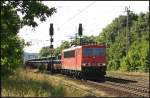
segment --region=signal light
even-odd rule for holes
[[[78,28],[79,36],[82,36],[82,24],[79,24],[79,30]]]
[[[54,31],[52,22],[50,25],[49,32],[50,36],[53,36],[54,32],[53,34]]]
[[[54,41],[52,37],[50,40],[52,43]]]
[[[50,48],[53,49],[53,45],[50,45]]]

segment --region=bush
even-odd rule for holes
[[[47,69],[45,64],[41,64],[38,66],[38,70],[41,72],[47,71],[45,70]]]

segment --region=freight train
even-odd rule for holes
[[[106,67],[107,63],[106,54],[106,46],[104,45],[97,45],[93,44],[91,45],[84,45],[76,46],[66,49],[62,50],[61,55],[59,60],[55,60],[57,59],[55,58],[54,57],[52,61],[51,58],[40,59],[32,60],[28,60],[26,63],[27,66],[35,66],[39,63],[43,63],[43,65],[46,65],[48,70],[52,71],[53,72],[58,72],[63,74],[70,75],[81,78],[86,79],[99,79],[104,78],[104,77],[106,73]]]

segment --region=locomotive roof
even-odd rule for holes
[[[77,47],[73,47],[66,49],[62,50],[63,52],[73,50],[83,47],[81,46],[75,46]]]
[[[66,49],[62,50],[62,52],[74,50],[82,47],[83,46],[91,46],[89,45],[84,45],[80,46],[77,46]],[[97,45],[100,46],[105,46],[103,45]]]

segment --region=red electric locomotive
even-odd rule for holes
[[[107,62],[106,57],[106,46],[104,45],[83,45],[81,46],[71,47],[71,48],[63,50],[61,54],[61,69],[62,73],[70,74],[81,77],[88,78],[96,79],[104,77],[104,76],[106,73],[106,66]]]

